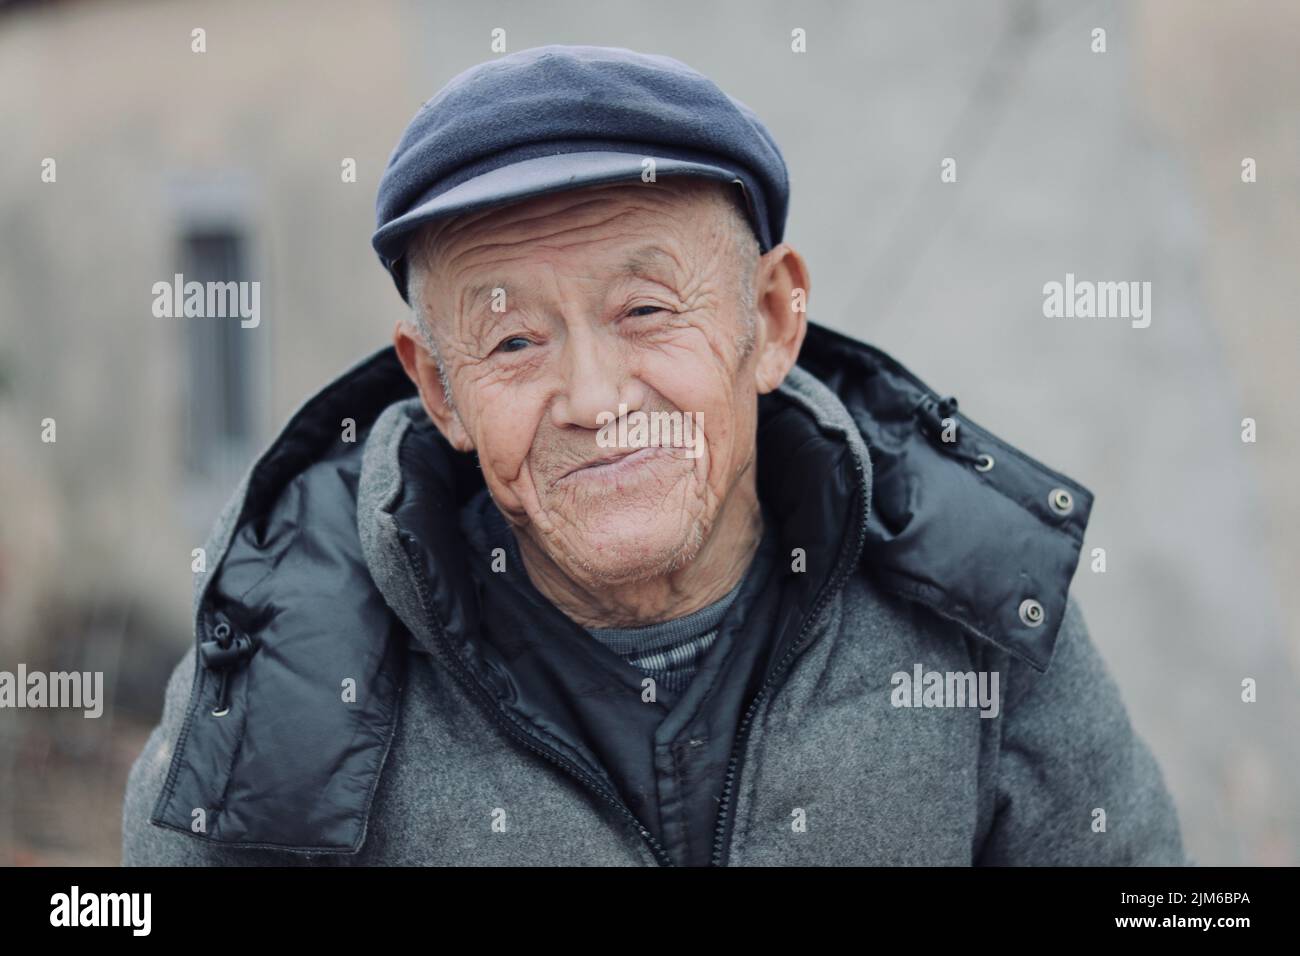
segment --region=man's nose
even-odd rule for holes
[[[553,422],[559,426],[576,426],[596,430],[607,422],[599,417],[602,412],[618,415],[620,403],[628,405],[628,412],[639,408],[642,400],[633,378],[629,373],[617,342],[595,330],[581,329],[570,332],[565,341],[559,370],[563,378],[552,406]]]

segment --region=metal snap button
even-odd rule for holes
[[[1073,509],[1073,497],[1069,491],[1061,488],[1056,488],[1051,491],[1048,498],[1050,507],[1057,513],[1061,515],[1067,515],[1071,513]]]
[[[1024,624],[1030,627],[1037,627],[1041,625],[1046,615],[1041,604],[1036,600],[1030,598],[1022,601],[1019,607],[1019,617]]]
[[[984,472],[990,471],[994,466],[994,459],[991,455],[985,454],[978,455],[978,461],[974,466],[977,471]]]

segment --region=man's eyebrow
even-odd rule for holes
[[[511,294],[509,286],[504,280],[499,279],[476,284],[470,287],[463,292],[461,299],[462,312],[466,314],[479,311],[480,307],[492,297],[498,289],[503,290],[508,310]]]
[[[677,265],[675,258],[658,246],[650,244],[638,248],[630,254],[616,274],[620,276],[632,276],[655,279],[655,267],[665,265],[672,269]]]

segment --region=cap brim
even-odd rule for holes
[[[500,167],[470,179],[418,204],[402,216],[387,223],[373,235],[372,245],[391,270],[402,257],[410,235],[426,223],[451,216],[574,188],[642,179],[646,159],[654,159],[654,175],[694,175],[738,184],[744,189],[744,182],[735,172],[711,164],[613,151],[594,151],[537,157]],[[753,203],[745,189],[747,203]]]

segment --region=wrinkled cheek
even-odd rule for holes
[[[532,431],[523,427],[524,422],[497,419],[483,422],[478,430],[476,445],[480,467],[493,496],[503,507],[512,510],[522,507],[522,503],[531,493],[531,478],[527,464],[532,441]]]
[[[706,411],[704,418],[703,454],[700,460],[704,466],[703,479],[713,491],[721,491],[729,482],[734,458],[736,433],[734,424],[731,420],[710,422],[710,418]]]

